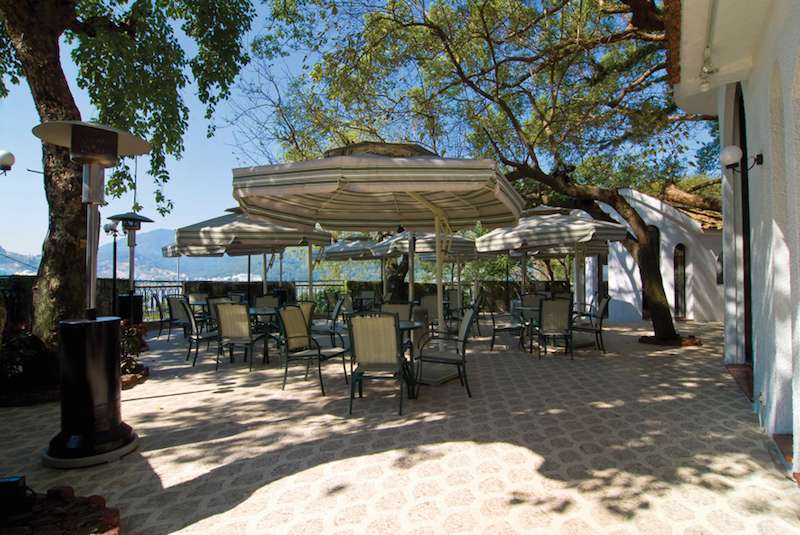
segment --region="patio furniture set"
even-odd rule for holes
[[[452,366],[467,394],[471,397],[467,375],[466,351],[470,335],[477,318],[477,307],[474,303],[465,307],[458,320],[458,330],[439,330],[434,316],[429,317],[426,309],[414,310],[416,303],[380,303],[372,300],[373,306],[356,311],[349,304],[353,299],[347,295],[339,296],[330,304],[327,317],[314,319],[315,302],[305,301],[279,306],[277,298],[270,296],[256,297],[255,306],[250,307],[236,297],[208,298],[207,294],[167,295],[159,305],[161,317],[158,336],[166,329],[168,340],[173,328],[181,328],[188,343],[186,361],[193,357],[192,366],[196,365],[201,344],[205,343],[207,351],[216,343],[215,369],[219,370],[220,358],[227,349],[232,363],[235,349],[241,349],[252,371],[258,343],[263,347],[262,364],[269,364],[269,345],[272,340],[278,350],[284,369],[282,389],[286,386],[291,362],[306,364],[306,379],[312,367],[316,365],[321,392],[326,395],[321,364],[330,360],[341,359],[345,382],[350,384],[350,414],[354,395],[363,396],[363,385],[366,380],[381,378],[398,380],[400,393],[399,410],[402,415],[403,387],[408,398],[416,398],[423,383],[423,363]],[[319,338],[330,340],[329,347],[320,343]],[[411,335],[417,331],[424,334],[418,338]],[[368,302],[362,295],[362,307]]]

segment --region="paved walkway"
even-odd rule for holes
[[[609,353],[602,357],[590,349],[577,352],[574,362],[560,354],[539,361],[522,352],[488,351],[484,341],[476,346],[470,374],[474,398],[468,399],[458,382],[422,389],[421,400],[408,402],[406,415],[397,417],[394,389],[370,382],[352,417],[347,418],[347,392],[339,363],[324,368],[329,395],[323,399],[314,380],[304,381],[301,367],[293,370],[287,391],[280,390],[281,373],[275,363],[250,374],[240,361],[214,372],[211,353],[193,369],[183,362],[183,344],[156,342],[144,359],[154,372],[149,382],[123,393],[123,416],[141,435],[140,449],[120,462],[73,472],[42,468],[38,454],[60,425],[58,404],[0,411],[0,475],[24,473],[35,490],[68,483],[83,495],[100,493],[121,510],[124,533],[412,533],[717,533],[800,533],[800,491],[776,471],[747,403],[720,363],[721,326],[685,325],[707,341],[704,348],[662,349],[637,345],[635,329],[616,329],[608,338]]]

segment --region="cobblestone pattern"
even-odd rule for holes
[[[280,390],[282,372],[275,361],[250,373],[240,359],[215,373],[211,351],[192,369],[184,360],[183,343],[154,341],[143,362],[151,368],[151,380],[123,393],[123,415],[142,437],[139,450],[114,464],[73,471],[44,469],[38,456],[59,426],[58,404],[0,410],[0,475],[24,473],[35,490],[69,484],[81,495],[99,494],[121,512],[122,533],[299,533],[527,533],[690,534],[713,533],[786,534],[800,532],[800,491],[776,470],[749,406],[722,365],[720,325],[684,325],[704,338],[704,347],[675,349],[639,345],[637,328],[615,328],[606,340],[610,351],[602,356],[590,348],[576,351],[575,360],[553,354],[540,361],[516,350],[488,352],[485,336],[470,355],[470,380],[474,398],[469,400],[457,380],[441,387],[423,387],[420,400],[407,402],[404,416],[396,416],[396,385],[368,382],[363,399],[355,401],[353,417],[347,417],[347,392],[339,362],[324,366],[328,396],[322,398],[313,375],[305,382],[301,366],[291,370],[287,391]]]

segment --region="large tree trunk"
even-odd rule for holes
[[[638,213],[618,191],[590,185],[572,183],[568,174],[548,174],[535,167],[517,164],[514,172],[510,174],[510,179],[532,178],[577,201],[587,201],[590,206],[596,202],[602,202],[614,208],[630,226],[638,242],[632,249],[632,253],[638,264],[643,288],[647,297],[648,305],[655,338],[659,340],[670,341],[680,337],[675,329],[669,304],[667,300],[659,267],[659,252],[651,241],[646,224]]]
[[[391,302],[402,302],[408,300],[408,285],[404,282],[409,269],[409,258],[407,254],[402,256],[401,261],[387,264],[387,269],[388,273],[387,280],[387,284]]]
[[[651,240],[646,223],[625,198],[614,191],[609,200],[613,201],[609,203],[629,224],[637,240],[636,244],[630,249],[637,261],[639,267],[641,282],[647,299],[650,316],[656,338],[660,340],[672,340],[680,337],[675,329],[669,304],[664,290],[660,267],[660,253],[656,244]]]
[[[82,314],[85,285],[84,275],[86,218],[81,202],[81,167],[70,161],[68,150],[43,143],[44,185],[49,208],[49,227],[43,246],[43,254],[34,291],[34,318],[33,333],[52,349],[56,346],[58,322],[63,319],[78,317]],[[80,120],[80,113],[75,103],[60,63],[59,38],[74,14],[71,2],[37,2],[36,6],[22,7],[14,0],[0,0],[0,9],[6,21],[6,27],[22,66],[41,120]],[[29,135],[27,126],[21,125],[20,135]]]

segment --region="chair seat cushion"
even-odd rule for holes
[[[291,352],[288,356],[290,360],[294,358],[315,358],[318,354],[325,360],[340,356],[347,351],[342,348],[333,347],[333,348],[309,349],[295,352]]]
[[[430,362],[446,364],[457,364],[463,362],[462,358],[458,354],[453,351],[450,352],[444,351],[427,350],[419,356],[419,360],[426,362]]]
[[[221,339],[223,344],[236,344],[234,345],[243,344],[251,344],[259,341],[264,338],[265,334],[263,333],[255,333],[248,337],[229,337]]]
[[[195,336],[196,339],[203,340],[214,339],[218,338],[218,333],[215,329],[214,331],[208,331],[202,332],[196,335]]]

